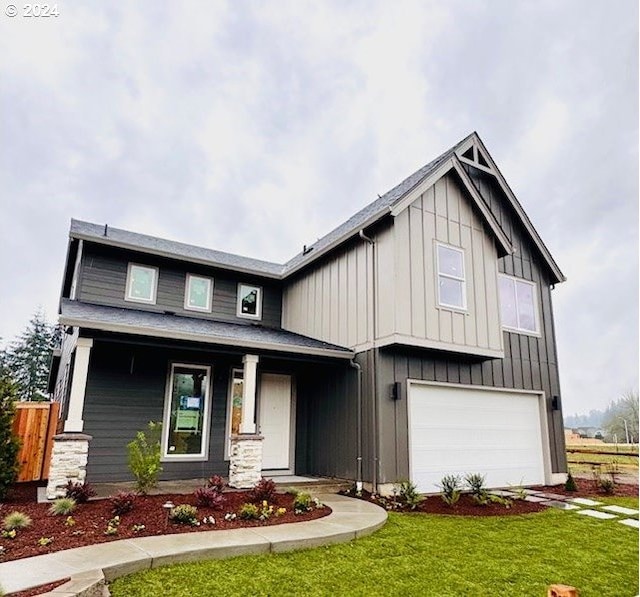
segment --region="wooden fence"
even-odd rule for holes
[[[49,466],[53,440],[58,424],[59,403],[37,402],[21,402],[16,404],[16,410],[13,425],[14,433],[20,438],[21,446],[18,456],[20,465],[18,481],[22,482],[43,480],[48,478]]]

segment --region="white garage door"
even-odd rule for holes
[[[421,492],[430,493],[441,491],[438,485],[445,474],[480,473],[486,475],[487,487],[506,487],[510,485],[544,484],[543,450],[538,395],[452,387],[411,384],[409,388],[409,441],[411,478]]]

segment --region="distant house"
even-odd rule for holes
[[[55,399],[61,402],[65,432],[58,440],[58,455],[80,442],[77,477],[92,482],[128,480],[125,445],[150,420],[163,421],[162,454],[165,480],[228,474],[235,486],[248,486],[261,475],[295,474],[340,477],[383,489],[400,479],[411,478],[422,492],[435,491],[443,474],[485,473],[490,487],[557,482],[567,473],[551,290],[565,278],[477,134],[473,133],[287,262],[271,263],[92,223],[72,220],[60,305],[60,321],[67,331],[61,355],[54,361]],[[71,467],[57,466],[50,492],[70,474]]]

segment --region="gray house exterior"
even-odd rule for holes
[[[95,224],[72,220],[59,317],[67,332],[62,350],[54,361],[51,380],[55,400],[62,402],[63,436],[89,436],[86,478],[91,482],[129,480],[125,446],[150,420],[163,421],[163,478],[179,479],[231,474],[245,457],[261,475],[294,474],[347,478],[382,491],[398,480],[411,478],[423,492],[433,492],[443,474],[484,473],[491,486],[561,482],[567,473],[551,289],[565,279],[477,134],[473,133],[285,264],[268,263]]]

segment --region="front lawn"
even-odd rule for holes
[[[578,586],[582,597],[632,597],[638,593],[638,531],[615,522],[598,520],[550,509],[542,513],[500,517],[465,517],[390,513],[387,525],[372,536],[345,544],[293,553],[245,557],[160,568],[116,580],[111,586],[113,597],[129,597],[153,595],[194,597],[203,595],[418,595],[445,597],[501,595],[530,597],[546,595],[546,589],[552,582]],[[637,500],[624,505],[637,505]]]

